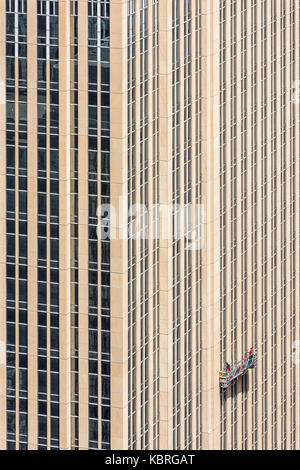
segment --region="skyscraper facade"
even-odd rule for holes
[[[300,85],[299,66],[299,1],[286,0],[0,0],[0,449],[300,449],[300,407],[299,194],[300,181],[299,122]],[[219,370],[243,358],[252,347],[256,354],[258,366],[232,382],[227,389],[220,389]]]

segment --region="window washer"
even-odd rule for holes
[[[251,347],[249,351],[249,365],[252,364],[253,360],[253,348]]]

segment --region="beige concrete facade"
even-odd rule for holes
[[[119,216],[111,221],[110,260],[110,419],[110,449],[300,449],[300,323],[299,234],[300,194],[299,103],[297,91],[299,80],[299,1],[289,0],[108,0],[109,12],[110,202]],[[102,332],[101,240],[97,241],[98,271],[97,334],[98,392],[95,404],[91,398],[90,311],[90,123],[90,47],[94,45],[90,18],[97,18],[97,47],[102,54],[102,14],[86,0],[59,0],[58,27],[59,75],[59,449],[94,449],[90,441],[107,444],[102,419]],[[27,0],[27,206],[28,294],[27,317],[28,358],[27,449],[39,449],[38,344],[38,131],[38,62],[36,1]],[[8,448],[8,442],[21,449],[18,418],[15,425],[15,441],[7,436],[7,332],[6,151],[6,21],[5,2],[0,2],[0,435],[0,449]],[[185,236],[176,241],[176,218],[171,209],[176,204],[182,207],[191,203],[194,224],[200,205],[203,243],[200,249],[188,250]],[[241,360],[252,346],[258,355],[257,368],[228,388],[227,392],[220,392],[219,373],[225,362]],[[155,226],[148,225],[149,237],[132,236],[132,208],[136,204],[145,204],[150,221],[157,217],[159,237],[155,239]],[[97,203],[101,197],[101,130],[102,74],[100,58],[97,63]],[[50,281],[47,303],[47,448],[51,450],[51,390]],[[47,123],[47,227],[50,234],[50,127]],[[20,414],[19,371],[16,359],[16,419]],[[94,421],[93,406],[97,406],[97,439],[91,438]],[[20,350],[17,313],[15,323],[16,356]],[[50,120],[50,88],[47,82],[47,116]],[[47,255],[47,280],[51,273],[49,244]],[[18,215],[16,215],[16,253],[18,248]],[[19,170],[16,163],[15,177],[17,194]],[[78,17],[78,29],[75,35],[73,17]],[[77,227],[77,241],[73,243],[74,222]],[[72,156],[78,152],[78,169]],[[46,77],[50,80],[49,56]],[[79,79],[74,79],[77,62]],[[16,306],[19,293],[16,281]],[[17,83],[18,57],[15,61]],[[157,215],[154,205],[161,207]],[[16,104],[15,122],[19,112]]]

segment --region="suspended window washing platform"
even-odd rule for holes
[[[219,371],[219,376],[220,388],[224,389],[228,388],[232,382],[236,380],[238,377],[243,375],[250,369],[256,368],[257,364],[257,358],[256,353],[252,353],[247,355],[246,357],[239,361],[227,366],[224,371]]]

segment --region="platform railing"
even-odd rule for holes
[[[235,380],[240,376],[247,372],[248,368],[249,369],[255,368],[257,364],[257,358],[256,353],[251,354],[253,355],[248,355],[241,360],[236,362],[231,365],[229,370],[224,370],[219,372],[219,380],[221,388],[226,388]]]

